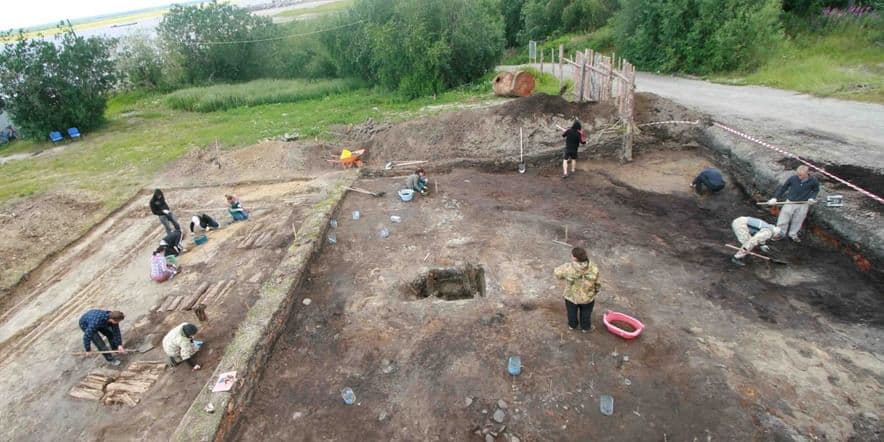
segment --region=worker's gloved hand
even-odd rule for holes
[[[815,204],[816,202],[817,201],[813,198],[809,198],[811,199],[808,199],[808,203],[811,204]]]
[[[199,364],[195,365],[192,369],[192,371],[197,371],[201,369],[201,366]]]
[[[170,212],[170,210],[163,210],[163,213],[168,215]]]
[[[126,352],[125,348],[121,345],[119,345],[117,350],[119,353],[123,354],[127,353]]]
[[[766,202],[768,203],[766,204],[774,204],[778,201],[777,200],[776,198],[772,198]]]

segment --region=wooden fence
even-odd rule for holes
[[[634,120],[635,104],[635,85],[636,71],[634,65],[622,58],[617,59],[615,55],[607,56],[589,49],[575,53],[572,59],[565,58],[564,46],[560,44],[557,59],[553,48],[549,49],[548,65],[551,73],[559,78],[560,89],[565,85],[565,66],[570,66],[573,80],[573,96],[577,102],[614,102],[617,106],[620,123],[625,126],[622,159],[629,162],[632,158],[632,149],[633,137],[637,130]],[[544,72],[544,51],[540,49],[540,72]]]

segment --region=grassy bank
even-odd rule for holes
[[[246,106],[254,106],[268,104],[295,103],[343,93],[367,87],[364,81],[349,79],[309,80],[287,80],[263,79],[239,84],[221,84],[205,87],[197,87],[178,90],[168,95],[165,99],[169,107],[173,109],[202,112],[212,112]]]
[[[310,15],[317,15],[341,11],[349,7],[353,4],[353,0],[341,0],[327,3],[318,6],[305,8],[294,8],[283,11],[275,15],[275,17],[286,18],[295,18]]]
[[[210,145],[218,141],[225,150],[250,145],[262,139],[297,130],[305,138],[332,138],[329,127],[341,124],[357,123],[369,118],[395,121],[420,115],[422,109],[431,105],[492,99],[490,85],[478,83],[473,86],[457,89],[437,96],[408,101],[400,100],[382,91],[359,89],[303,101],[242,107],[207,113],[191,112],[173,109],[167,105],[167,97],[162,95],[131,94],[119,96],[111,100],[107,114],[108,124],[99,131],[86,134],[83,140],[65,145],[59,152],[10,162],[0,166],[0,203],[14,199],[56,189],[85,190],[97,195],[107,204],[115,204],[148,182],[164,165],[180,156],[193,147]],[[51,144],[18,141],[11,146],[15,152],[34,152],[57,147]],[[3,149],[0,154],[7,155],[10,151]]]
[[[819,96],[884,103],[884,51],[879,42],[873,41],[869,30],[856,27],[848,27],[821,34],[802,33],[783,42],[768,61],[754,72],[735,72],[712,76],[711,80],[724,83],[762,85],[799,91]]]

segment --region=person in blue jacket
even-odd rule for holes
[[[704,195],[708,193],[716,193],[724,189],[725,183],[723,176],[719,170],[715,168],[705,168],[693,181],[691,186],[698,195]]]
[[[91,344],[95,344],[98,351],[111,351],[111,349],[115,349],[121,354],[125,353],[119,323],[126,317],[121,311],[111,311],[96,309],[91,309],[84,313],[79,320],[79,326],[83,332],[83,345],[86,352],[91,352]],[[111,354],[104,352],[103,356],[108,363],[115,366],[119,366],[121,362]],[[101,335],[107,338],[108,343],[107,345]]]

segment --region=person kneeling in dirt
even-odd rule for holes
[[[234,222],[239,221],[243,221],[248,219],[249,215],[248,211],[243,207],[241,202],[237,196],[232,194],[230,195],[226,195],[226,199],[229,206],[228,210],[229,214],[233,217]]]
[[[571,173],[576,173],[576,161],[578,157],[578,148],[580,144],[586,144],[587,141],[580,122],[575,120],[571,128],[567,129],[562,133],[562,137],[565,138],[565,148],[563,154],[563,174],[562,178],[566,178],[569,176],[568,169],[568,161],[571,160]]]
[[[86,352],[91,352],[91,344],[95,344],[97,350],[102,352],[111,351],[111,348],[116,348],[118,353],[123,354],[125,350],[122,344],[122,338],[119,324],[125,317],[123,313],[119,311],[109,311],[96,309],[92,309],[84,313],[79,320],[79,326],[83,332],[83,344]],[[101,354],[109,364],[116,366],[120,366],[121,361],[109,353]],[[108,339],[108,345],[106,345],[100,334]]]
[[[210,230],[219,228],[219,223],[212,218],[206,214],[201,214],[198,216],[193,216],[190,223],[189,228],[192,235],[195,236],[199,234]]]
[[[595,303],[594,299],[598,292],[600,285],[598,277],[599,270],[595,264],[589,261],[587,254],[584,248],[576,247],[572,249],[572,261],[555,268],[554,276],[559,279],[564,279],[568,284],[564,292],[568,323],[569,328],[573,330],[579,326],[584,333],[595,328],[591,326],[591,314]]]
[[[724,189],[725,185],[725,182],[721,173],[717,168],[706,168],[692,182],[691,186],[698,195],[704,195],[708,193],[716,193]]]
[[[738,217],[732,221],[732,228],[737,238],[741,245],[741,247],[731,259],[733,263],[739,266],[745,266],[743,258],[756,247],[759,247],[762,252],[767,253],[771,251],[764,243],[770,239],[778,239],[782,236],[782,232],[779,228],[760,219],[752,217]]]
[[[170,361],[170,366],[176,366],[185,361],[195,371],[201,369],[200,365],[196,363],[194,356],[201,348],[192,340],[198,330],[196,326],[186,322],[177,326],[168,332],[164,337],[162,341],[163,348]]]
[[[150,278],[157,282],[163,282],[172,278],[177,274],[178,270],[174,256],[170,255],[172,259],[167,258],[166,253],[166,246],[161,245],[156,249],[151,258]]]
[[[418,168],[414,173],[408,176],[406,184],[406,187],[414,191],[419,192],[423,195],[426,195],[428,191],[428,179],[423,168]]]
[[[175,230],[168,234],[160,241],[159,246],[164,249],[164,256],[174,256],[176,257],[182,253],[186,252],[186,250],[181,243],[182,237],[183,236],[180,230]]]

